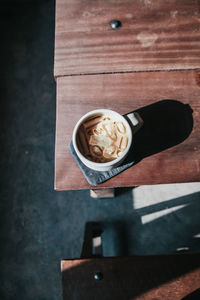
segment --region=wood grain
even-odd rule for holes
[[[200,254],[177,254],[179,255],[152,256],[140,257],[142,256],[128,257],[103,258],[70,260],[63,260],[61,263],[63,294],[63,300],[74,299],[86,300],[91,299],[100,300],[98,299],[113,300],[123,299],[127,300],[136,299],[140,300],[159,299],[176,300],[185,299],[199,299],[200,293]],[[98,281],[93,279],[96,272],[101,272],[103,278]]]
[[[200,57],[199,53],[200,47],[200,15],[199,11],[200,5],[198,0],[169,0],[165,1],[161,0],[114,0],[88,1],[76,0],[56,0],[56,7],[55,57],[55,64],[54,71],[55,77],[74,74],[85,74],[136,71],[184,69],[192,69],[200,67]],[[119,19],[122,23],[122,27],[117,30],[111,29],[109,22],[114,19]]]
[[[106,188],[132,186],[148,184],[187,182],[200,181],[200,120],[199,116],[200,102],[200,72],[196,71],[172,71],[170,72],[147,72],[123,74],[109,74],[63,77],[58,78],[57,83],[57,106],[56,129],[55,168],[55,189],[60,190],[90,189],[95,188],[89,185],[68,150],[68,145],[71,139],[73,129],[76,123],[82,115],[91,110],[99,108],[107,108],[112,109],[122,114],[145,107],[164,99],[170,99],[177,100],[184,104],[189,104],[193,112],[193,125],[192,132],[182,141],[165,149],[161,147],[160,151],[146,155],[135,165],[104,183],[97,186],[97,188]],[[140,140],[140,132],[138,132],[137,139],[135,135],[135,150]],[[138,151],[137,149],[138,154],[144,150],[142,144]],[[176,128],[172,129],[171,136],[176,130]],[[148,143],[144,148],[148,151]],[[154,135],[154,129],[150,133]],[[151,128],[151,121],[149,125]],[[146,138],[148,141],[148,134]]]

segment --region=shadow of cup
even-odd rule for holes
[[[134,136],[134,142],[130,152],[130,156],[134,158],[135,162],[138,162],[144,158],[157,153],[174,146],[184,141],[190,134],[192,130],[193,126],[193,122],[192,109],[188,104],[184,104],[178,101],[174,100],[163,100],[137,110],[144,122],[142,127]]]

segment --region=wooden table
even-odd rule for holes
[[[63,260],[61,263],[62,278],[63,296],[63,300],[74,299],[86,300],[91,299],[99,300],[103,299],[110,300],[132,299],[143,300],[158,300],[162,299],[173,300],[181,300],[199,299],[200,295],[200,254],[176,254],[178,255],[148,256],[119,257],[111,258],[99,258],[68,260]],[[101,274],[101,280],[95,280],[95,274]]]
[[[61,260],[63,300],[72,299],[82,300],[87,299],[93,299],[97,300],[102,299],[115,300],[120,299],[139,299],[143,300],[158,299],[176,300],[185,299],[199,299],[200,293],[200,254],[191,254],[182,253],[167,255],[136,256],[120,257],[103,257],[103,249],[101,236],[103,232],[101,224],[92,222],[86,223],[84,236],[81,255],[81,259]]]
[[[56,144],[55,149],[55,190],[67,190],[90,189],[95,187],[90,186],[68,151],[68,145],[72,136],[73,127],[82,115],[91,110],[98,108],[109,108],[117,111],[122,114],[137,110],[144,119],[144,127],[135,135],[134,144],[136,164],[117,176],[98,186],[98,189],[131,186],[148,184],[171,183],[200,181],[200,148],[199,144],[200,136],[199,108],[200,104],[200,60],[200,30],[199,5],[198,1],[184,0],[165,1],[161,0],[127,1],[101,0],[103,1],[57,0],[56,5],[55,64],[54,72],[57,84]],[[119,19],[122,24],[121,28],[114,30],[110,27],[109,22],[114,19]],[[168,99],[173,101],[163,101]]]

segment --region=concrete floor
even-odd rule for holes
[[[54,1],[49,0],[31,1],[13,1],[2,1],[1,14],[1,93],[0,116],[0,166],[1,170],[0,189],[0,299],[5,300],[61,300],[61,285],[60,260],[64,258],[76,258],[80,256],[85,223],[93,220],[101,222],[104,230],[103,235],[103,250],[105,256],[143,254],[172,253],[183,250],[194,252],[200,252],[200,187],[198,183],[175,185],[147,186],[130,189],[119,189],[114,199],[91,199],[88,191],[55,192],[53,188],[54,174],[54,152],[56,87],[53,76],[54,34]]]

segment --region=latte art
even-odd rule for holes
[[[125,150],[128,144],[128,135],[126,127],[123,122],[115,120],[109,116],[101,115],[96,115],[89,118],[80,126],[77,137],[77,141],[78,147],[81,153],[88,159],[95,162],[103,163],[111,161],[121,156]]]

